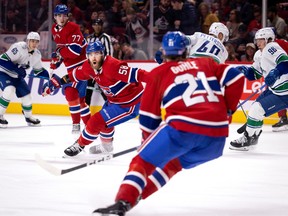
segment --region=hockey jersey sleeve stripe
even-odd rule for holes
[[[131,83],[133,83],[138,82],[138,78],[137,80],[138,76],[138,68],[131,68],[130,74],[128,82]]]
[[[68,46],[68,49],[73,53],[78,56],[81,54],[82,47],[80,46],[78,45],[80,44],[72,44]]]
[[[163,119],[156,119],[149,117],[151,116],[145,116],[147,115],[140,114],[139,121],[140,123],[140,127],[141,129],[150,133],[156,129],[160,124],[162,120]]]
[[[232,83],[236,81],[242,77],[243,77],[243,74],[239,71],[233,67],[229,66],[224,70],[224,72],[220,82],[222,86],[227,86]]]

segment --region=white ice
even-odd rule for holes
[[[9,128],[0,130],[0,216],[89,216],[94,209],[112,204],[118,188],[127,170],[130,159],[134,156],[135,152],[106,161],[100,164],[94,165],[60,176],[53,176],[36,163],[34,157],[35,153],[39,153],[46,160],[58,167],[68,168],[85,162],[85,158],[92,159],[90,155],[81,154],[78,158],[74,159],[61,158],[63,154],[63,150],[74,142],[77,136],[71,134],[71,122],[70,117],[36,115],[41,121],[42,127],[27,127],[22,115],[6,114],[6,118],[9,122]],[[288,132],[273,133],[270,125],[265,125],[256,150],[245,152],[230,151],[227,146],[230,141],[239,137],[236,130],[241,124],[232,124],[223,156],[218,159],[189,170],[179,173],[162,189],[147,199],[140,202],[137,206],[127,213],[127,215],[144,216],[229,216],[288,216]],[[116,152],[139,145],[141,136],[137,120],[132,120],[116,127],[115,140],[114,144]]]

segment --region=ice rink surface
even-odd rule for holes
[[[41,121],[41,127],[27,127],[23,115],[5,114],[10,126],[6,129],[0,129],[0,216],[89,216],[94,209],[112,204],[118,188],[127,170],[130,160],[136,153],[131,153],[60,176],[53,176],[37,164],[34,157],[35,153],[39,154],[50,163],[58,167],[68,168],[93,159],[91,155],[81,153],[78,158],[72,159],[62,158],[64,149],[73,143],[79,137],[71,134],[71,122],[70,117],[49,116],[36,115]],[[235,130],[241,125],[232,123],[223,156],[218,159],[189,170],[179,173],[162,189],[147,199],[140,202],[137,206],[127,213],[127,215],[144,216],[241,216],[288,216],[288,132],[272,132],[270,125],[263,127],[263,131],[256,149],[248,152],[233,151],[228,149],[230,141],[239,137]],[[116,152],[120,151],[139,145],[141,135],[137,120],[132,120],[116,127],[114,147]]]

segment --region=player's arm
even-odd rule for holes
[[[233,67],[226,65],[222,64],[217,67],[217,76],[220,81],[221,86],[224,87],[224,99],[226,104],[227,110],[228,113],[232,114],[236,111],[239,100],[243,92],[244,82],[244,77],[242,73],[238,70]]]
[[[6,54],[8,53],[3,53],[0,57],[0,70],[5,73],[14,78],[23,77],[23,79],[26,75],[26,71],[25,68],[21,67],[22,66],[16,63],[12,62],[11,58]]]
[[[149,135],[159,126],[162,120],[161,115],[161,103],[162,99],[160,89],[159,91],[161,81],[158,77],[151,74],[152,77],[153,75],[153,80],[152,78],[150,83],[149,81],[146,86],[143,94],[141,99],[141,103],[140,107],[139,116],[140,127],[142,131],[142,134],[143,140],[146,140]],[[153,100],[151,100],[151,95],[153,95]]]
[[[265,82],[268,86],[272,86],[282,75],[288,74],[288,56],[286,55],[282,55],[279,59],[277,66],[276,65],[275,69],[272,69],[265,78]]]
[[[67,45],[60,47],[58,47],[57,51],[62,58],[67,59],[72,59],[76,58],[81,55],[82,50],[86,44],[86,42],[79,28],[75,28],[74,30],[73,28],[67,39],[68,41]]]

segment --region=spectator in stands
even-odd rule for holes
[[[123,53],[121,49],[121,46],[119,42],[115,37],[111,37],[111,39],[113,47],[113,57],[117,59],[122,60],[123,58]]]
[[[233,62],[238,62],[237,56],[237,52],[236,54],[234,46],[230,43],[225,43],[225,47],[228,53],[228,59],[227,57],[226,61]]]
[[[284,20],[284,19],[278,16],[278,14],[276,6],[271,6],[273,7],[270,7],[269,6],[267,15],[268,19],[268,26],[270,27],[274,27],[276,30],[276,36],[277,38],[281,38],[286,39],[287,29],[287,25]]]
[[[213,13],[211,11],[209,5],[204,2],[202,2],[198,7],[199,12],[200,16],[200,20],[201,32],[206,33],[204,34],[209,34],[209,29],[212,23],[215,22],[219,22],[219,20],[217,16]]]
[[[229,20],[229,16],[230,14],[231,8],[229,0],[220,0],[219,9],[219,17],[220,21],[225,23]]]
[[[46,21],[48,17],[48,0],[41,0],[40,2],[40,6],[36,8],[32,11],[32,15],[33,21],[34,19],[37,23],[37,26],[34,26],[38,28],[40,27],[42,23]],[[35,32],[35,29],[34,30]]]
[[[226,25],[229,30],[230,34],[229,36],[230,40],[234,40],[238,38],[239,37],[239,33],[238,30],[240,25],[242,24],[239,11],[238,11],[234,9],[232,10],[231,11],[229,16],[229,20],[226,24]]]
[[[154,12],[153,17],[153,35],[154,33],[153,47],[155,51],[152,53],[154,53],[160,48],[162,40],[162,38],[167,32],[169,28],[170,18],[171,20],[172,12],[171,1],[169,0],[160,0],[159,4],[155,6],[153,12]],[[147,18],[150,19],[150,17]]]
[[[247,0],[240,0],[242,1],[237,1],[238,5],[237,10],[241,11],[240,12],[240,17],[242,22],[246,25],[248,25],[250,23],[254,16],[253,14],[254,10],[253,5]]]
[[[17,16],[17,12],[11,9],[10,8],[7,12],[7,15],[6,26],[4,26],[4,32],[7,33],[22,33],[26,30],[24,25],[23,24],[22,20]]]
[[[253,62],[253,58],[256,51],[256,47],[254,43],[247,43],[245,51],[245,54],[241,56],[241,59],[240,60],[244,62]]]
[[[92,21],[91,20],[92,13],[94,12],[98,13],[99,11],[103,11],[105,10],[103,6],[104,5],[102,5],[96,0],[89,0],[89,4],[86,9],[85,12],[85,20],[88,22]]]
[[[194,5],[188,2],[185,2],[185,0],[171,0],[172,10],[172,14],[170,23],[169,28],[170,31],[180,31],[185,34],[190,35],[194,34],[196,31],[200,31],[200,28],[197,15],[196,9]]]
[[[147,49],[148,45],[149,33],[147,26],[146,20],[144,20],[140,17],[138,17],[136,11],[132,8],[128,9],[127,8],[126,15],[127,13],[126,33],[128,36],[130,40],[130,43],[134,45],[136,47],[144,51],[146,54],[146,56],[148,52]]]
[[[137,48],[133,48],[130,44],[126,43],[122,44],[121,48],[124,55],[123,58],[123,60],[148,60],[148,58],[145,52],[144,51]]]
[[[83,21],[84,19],[84,15],[80,8],[75,5],[75,0],[67,0],[67,6],[69,10],[69,11],[72,15],[72,16],[76,23],[79,23]]]
[[[254,39],[255,34],[258,30],[262,28],[262,20],[261,11],[259,7],[257,8],[255,8],[254,13],[254,19],[250,21],[250,22],[248,26],[248,30],[250,37],[253,37]]]

